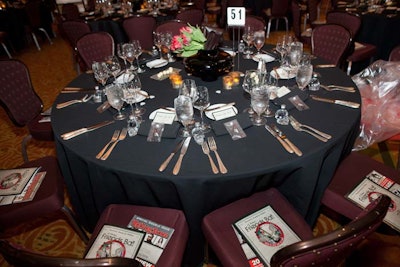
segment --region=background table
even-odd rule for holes
[[[67,141],[62,140],[59,136],[63,133],[110,119],[115,111],[111,109],[101,114],[96,113],[97,104],[92,103],[78,104],[62,109],[53,108],[52,121],[56,141],[58,158],[74,208],[87,229],[91,231],[103,209],[110,203],[123,203],[174,208],[184,210],[190,229],[190,236],[184,262],[186,266],[196,266],[202,261],[204,240],[200,227],[203,216],[212,211],[235,200],[272,186],[277,187],[306,219],[311,227],[317,218],[321,195],[329,182],[339,161],[350,152],[359,129],[360,109],[354,109],[327,103],[317,102],[309,98],[304,100],[311,109],[301,112],[289,107],[289,113],[302,122],[313,126],[334,136],[329,142],[324,143],[305,133],[297,132],[290,126],[279,126],[286,134],[304,153],[302,157],[287,153],[275,138],[262,127],[253,126],[245,129],[246,138],[235,141],[227,134],[216,136],[219,153],[229,172],[225,174],[212,174],[207,156],[202,153],[201,148],[192,140],[178,176],[171,175],[177,156],[172,160],[168,168],[162,174],[158,170],[159,166],[171,152],[180,138],[163,138],[161,143],[146,143],[146,136],[130,137],[119,143],[109,158],[105,161],[98,160],[94,157],[109,140],[115,130],[126,126],[126,121],[119,121],[90,133],[84,134]],[[162,106],[173,106],[173,100],[179,93],[170,86],[168,79],[160,82],[149,77],[166,68],[149,70],[141,75],[143,89],[157,98],[145,100],[147,112],[144,117],[149,124],[148,116],[150,112]],[[223,90],[221,78],[214,82],[204,82],[193,76],[198,85],[205,85],[209,88],[211,104],[234,102],[241,113],[251,102],[240,86],[230,90]],[[315,69],[321,74],[321,83],[355,86],[349,77],[337,68]],[[359,92],[352,93],[319,91],[314,94],[326,97],[344,99],[357,102],[361,102]],[[68,85],[93,89],[95,83],[91,74],[82,74]],[[56,99],[55,104],[68,100],[83,97],[83,93],[72,94],[63,93]],[[240,59],[240,66],[243,70],[256,68],[257,62]],[[185,73],[181,61],[168,65],[181,69],[184,78],[190,77]],[[280,85],[294,85],[294,79],[280,81]],[[279,63],[274,62],[267,65],[268,71]],[[289,95],[300,94],[297,88]],[[275,123],[275,119],[269,118],[268,123]]]

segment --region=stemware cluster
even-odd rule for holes
[[[139,58],[143,51],[140,43],[139,40],[133,40],[128,43],[121,44],[117,51],[119,57],[124,60],[124,61],[126,65],[126,61],[128,61],[130,65],[129,69],[132,70],[139,72],[137,73],[142,73],[146,71],[140,66],[139,62]],[[136,60],[137,64],[137,67],[136,65],[135,67],[133,62]]]

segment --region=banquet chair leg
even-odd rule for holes
[[[348,61],[347,72],[346,71],[347,75],[350,75],[352,66],[352,61]]]
[[[25,136],[22,142],[22,156],[25,163],[27,163],[29,161],[27,151],[27,146],[29,142],[32,138],[32,136],[31,135],[27,135],[26,138]]]
[[[35,44],[39,52],[40,50],[41,52],[41,48],[39,44],[36,36],[35,33],[32,32],[32,37]]]
[[[51,46],[53,43],[47,32],[44,28],[39,28],[40,31],[44,33],[50,44]]]
[[[66,217],[69,223],[80,237],[82,241],[86,244],[88,244],[89,239],[82,227],[79,225],[75,216],[72,212],[68,207],[64,205],[61,210]]]
[[[11,60],[12,57],[6,45],[4,45],[6,44],[2,42],[1,44],[6,53]]]

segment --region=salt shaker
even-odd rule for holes
[[[245,48],[245,44],[244,44],[243,40],[240,40],[239,44],[238,45],[238,51],[239,53],[243,53]]]
[[[192,131],[192,135],[196,143],[200,145],[204,142],[204,138],[205,138],[204,132],[201,126],[200,122],[196,122],[195,125],[195,126]]]
[[[135,116],[131,114],[132,115],[129,115],[127,122],[127,126],[128,134],[130,137],[135,136],[137,135],[140,125],[140,120]]]
[[[101,103],[102,101],[102,90],[100,90],[99,86],[95,86],[95,92],[93,96],[93,101],[96,103]]]
[[[283,125],[288,125],[289,123],[289,115],[287,110],[286,109],[286,105],[284,104],[282,104],[280,108],[280,109],[277,110],[275,114],[275,118],[278,124]]]

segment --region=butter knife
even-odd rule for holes
[[[359,108],[361,104],[354,102],[342,100],[332,99],[319,97],[314,95],[310,95],[311,98],[318,101],[330,103],[336,104],[352,108]]]
[[[225,108],[230,107],[235,105],[235,102],[231,102],[231,103],[224,104],[220,106],[212,108],[208,108],[204,110],[205,112],[214,111],[216,110]]]
[[[275,125],[271,125],[271,126],[282,140],[287,143],[297,156],[302,156],[302,153],[300,149],[290,141],[282,131]]]
[[[185,155],[187,150],[190,143],[191,137],[187,137],[185,140],[181,149],[179,157],[173,169],[173,174],[176,175],[179,173],[181,166],[182,160],[184,156]]]
[[[265,127],[268,131],[269,132],[277,139],[286,150],[286,151],[290,153],[294,153],[293,149],[285,142],[281,139],[278,135],[270,126],[266,124]]]
[[[166,168],[173,157],[178,151],[182,146],[184,142],[184,139],[182,140],[176,145],[174,149],[166,159],[160,166],[159,169],[160,172],[163,172]]]
[[[62,134],[61,136],[63,140],[68,140],[79,135],[95,130],[107,125],[114,123],[114,121],[105,121],[100,123],[99,123],[89,127],[86,127],[76,130],[66,133]]]

